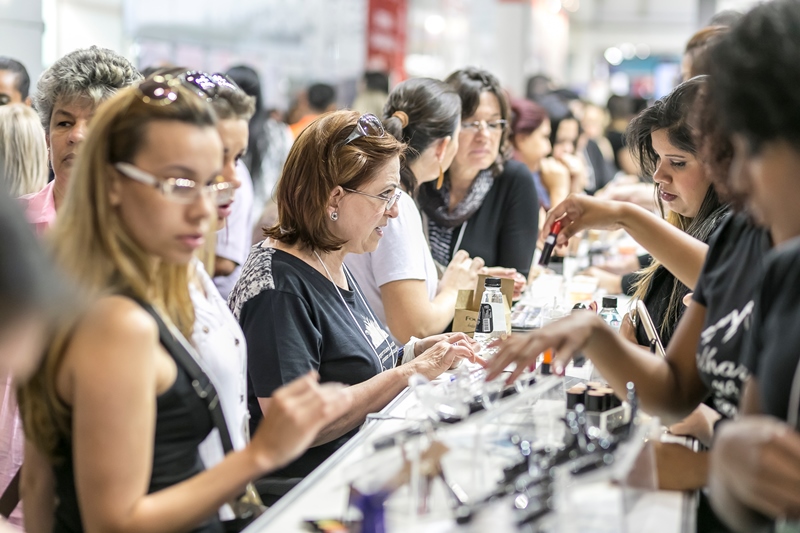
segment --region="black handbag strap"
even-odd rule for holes
[[[189,350],[194,350],[186,341],[182,342],[175,335],[156,310],[150,305],[141,301],[136,301],[152,316],[158,325],[160,342],[176,362],[188,375],[192,381],[192,386],[197,394],[207,404],[213,422],[219,433],[224,453],[227,454],[233,451],[233,447],[227,424],[220,404],[217,392],[213,384],[192,355]]]
[[[19,488],[20,484],[21,468],[19,468],[0,498],[0,515],[7,520],[17,506],[20,500]]]

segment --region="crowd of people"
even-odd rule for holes
[[[515,362],[510,382],[546,349],[555,349],[554,372],[560,375],[574,354],[583,353],[620,394],[633,381],[644,409],[670,425],[670,432],[697,437],[710,451],[663,445],[656,449],[660,488],[704,490],[697,531],[751,531],[800,517],[800,347],[793,321],[800,311],[792,286],[800,256],[800,201],[793,175],[800,166],[800,1],[771,0],[740,16],[719,17],[689,40],[682,65],[683,83],[650,105],[614,95],[603,109],[541,76],[532,78],[527,95],[512,96],[490,71],[468,66],[443,79],[411,78],[390,89],[385,74],[367,73],[363,95],[348,109],[337,109],[336,88],[320,82],[309,87],[286,118],[265,107],[258,72],[243,64],[216,74],[175,66],[139,70],[115,51],[93,47],[66,54],[44,72],[33,89],[23,64],[0,56],[0,487],[0,513],[24,531],[216,532],[241,530],[257,509],[278,500],[356,434],[369,413],[381,410],[405,388],[414,373],[433,379],[465,360],[486,365],[491,380]],[[578,312],[531,333],[503,340],[493,361],[484,361],[470,336],[450,332],[459,290],[475,288],[481,274],[514,279],[516,296],[541,271],[533,257],[557,220],[559,249],[588,229],[624,229],[648,254],[588,270],[609,293],[627,293],[645,304],[667,349],[665,359],[652,356],[642,323],[629,315],[616,333],[592,312]]]

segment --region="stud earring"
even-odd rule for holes
[[[338,212],[335,212],[335,211],[330,214],[330,219],[335,222],[336,221],[338,220]]]
[[[439,163],[439,176],[437,181],[436,188],[438,190],[442,188],[444,177],[443,169],[441,163]]]

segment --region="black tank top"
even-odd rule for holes
[[[148,491],[152,493],[184,481],[204,470],[197,447],[206,437],[214,426],[207,404],[201,399],[192,387],[191,379],[175,355],[175,351],[184,349],[175,339],[165,335],[166,328],[161,319],[149,306],[143,306],[158,322],[161,335],[161,344],[176,362],[177,370],[176,380],[169,389],[157,397],[157,408],[152,471]],[[64,458],[54,466],[57,502],[53,533],[79,533],[83,531],[74,480],[74,469],[71,440],[62,437],[58,447],[58,456]],[[223,533],[224,529],[216,513],[209,521],[192,531],[196,533]]]

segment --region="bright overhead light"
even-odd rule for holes
[[[636,47],[631,43],[622,43],[619,47],[623,55],[623,59],[629,60],[634,58],[636,54]]]
[[[622,63],[623,59],[623,52],[619,48],[615,47],[609,47],[604,53],[604,58],[612,65],[616,66]]]
[[[437,35],[441,34],[444,30],[446,25],[446,20],[440,15],[434,14],[429,16],[425,19],[424,26],[425,30],[429,33],[433,35]]]
[[[564,9],[571,12],[575,12],[579,10],[580,6],[580,0],[562,0],[561,3]]]
[[[649,45],[641,43],[636,46],[636,55],[638,58],[643,60],[648,58],[651,54],[651,49]]]

